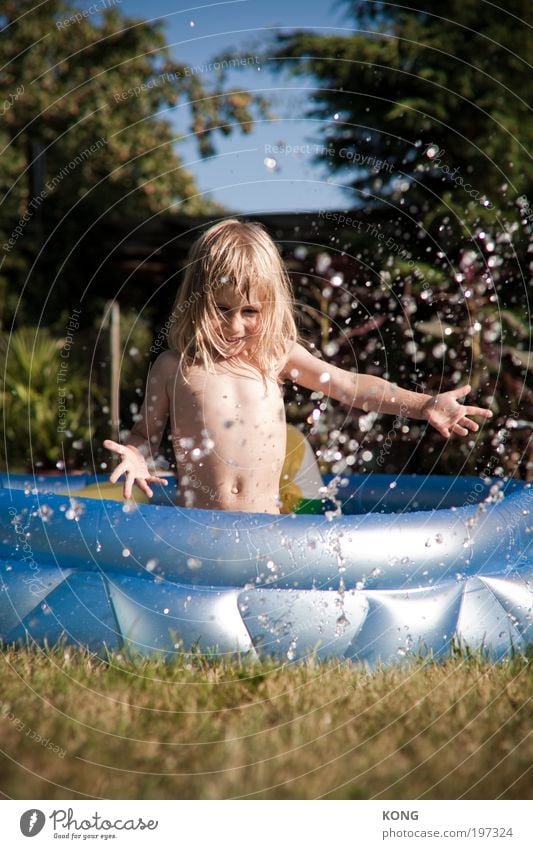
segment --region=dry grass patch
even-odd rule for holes
[[[459,652],[442,664],[420,660],[408,667],[383,669],[372,674],[353,664],[334,662],[281,666],[273,661],[220,660],[184,655],[169,663],[159,660],[128,660],[116,654],[106,661],[70,648],[44,651],[4,649],[2,656],[2,692],[0,707],[1,790],[11,798],[293,798],[531,798],[530,766],[533,754],[533,742],[530,729],[532,684],[531,659],[523,655],[497,665]]]

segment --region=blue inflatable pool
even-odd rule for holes
[[[42,478],[0,475],[1,550],[0,555],[0,638],[4,644],[53,644],[60,640],[88,647],[99,653],[116,650],[170,656],[177,652],[198,650],[224,654],[274,655],[289,662],[310,656],[348,658],[369,664],[399,662],[418,654],[447,655],[453,642],[502,658],[533,641],[532,487],[526,483],[463,478],[370,475],[342,477],[336,494],[342,515],[332,502],[324,502],[324,514],[273,516],[177,508],[172,504],[173,486],[157,492],[158,503],[141,505],[83,498],[83,488],[100,480],[93,476]]]

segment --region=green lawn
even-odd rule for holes
[[[531,730],[532,663],[522,655],[499,665],[459,654],[442,664],[418,662],[405,669],[389,668],[372,674],[347,662],[280,666],[272,662],[221,661],[186,655],[169,664],[158,660],[132,661],[115,655],[106,662],[70,647],[47,651],[3,649],[1,656],[0,745],[2,751],[0,789],[9,798],[225,799],[235,797],[263,799],[307,799],[320,797],[349,799],[480,798],[532,798],[533,740]]]

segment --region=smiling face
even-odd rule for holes
[[[172,320],[169,332],[169,347],[179,353],[181,359],[187,366],[200,361],[209,367],[217,361],[243,356],[265,377],[278,377],[280,367],[298,336],[293,314],[293,300],[291,284],[277,247],[261,224],[229,219],[217,223],[201,234],[189,251],[183,283],[178,290],[172,312]]]
[[[228,353],[230,357],[245,353],[250,353],[257,344],[261,328],[261,317],[263,306],[257,291],[250,290],[248,298],[235,287],[231,286],[223,286],[215,294],[216,328],[229,348]]]

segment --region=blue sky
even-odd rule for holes
[[[342,208],[352,204],[350,197],[337,186],[343,179],[338,175],[328,184],[324,168],[311,163],[311,154],[299,152],[275,156],[267,147],[272,145],[309,146],[323,138],[323,126],[302,118],[307,99],[306,86],[312,87],[312,82],[272,74],[266,66],[252,66],[229,76],[229,84],[261,92],[271,97],[278,120],[257,123],[250,135],[235,132],[230,138],[216,137],[216,155],[208,160],[201,160],[194,140],[181,142],[177,149],[194,176],[201,191],[239,212],[291,211]],[[314,29],[324,32],[348,32],[351,27],[343,7],[330,0],[315,3],[303,0],[230,0],[213,3],[176,3],[171,0],[121,0],[120,9],[125,15],[162,19],[165,24],[166,35],[175,59],[193,66],[206,65],[222,51],[264,41],[278,29]],[[171,120],[177,131],[184,132],[186,124],[178,109]],[[264,160],[274,158],[278,164],[275,169]]]

